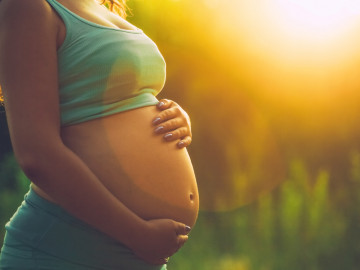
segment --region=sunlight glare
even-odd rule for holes
[[[222,13],[222,19],[228,22],[230,33],[236,40],[236,52],[239,56],[233,64],[241,63],[242,73],[251,84],[263,89],[263,93],[268,92],[270,96],[275,90],[282,94],[301,95],[307,89],[313,93],[317,93],[320,97],[325,93],[329,94],[336,84],[340,84],[341,75],[352,66],[356,65],[355,61],[360,58],[360,52],[359,48],[360,38],[358,34],[360,26],[360,1],[344,0],[260,0],[256,1],[250,0],[239,1],[229,0],[228,5],[222,5],[226,12]],[[227,50],[235,52],[234,42],[228,42]]]
[[[273,6],[278,10],[280,22],[290,31],[301,32],[307,36],[313,36],[330,37],[336,35],[348,27],[351,23],[355,16],[360,14],[360,1],[348,0],[344,0],[340,1],[336,0],[277,0],[276,6]]]
[[[218,0],[204,0],[205,7],[206,6],[210,8],[215,8],[219,6],[220,5],[220,1]]]

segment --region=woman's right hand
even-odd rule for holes
[[[143,231],[137,232],[132,244],[130,247],[137,256],[148,263],[158,265],[167,263],[169,257],[179,250],[188,239],[188,234],[191,230],[190,227],[170,219],[155,219],[151,220],[145,221],[145,227]]]

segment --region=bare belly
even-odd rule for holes
[[[159,111],[153,106],[149,106],[62,128],[62,138],[66,146],[76,153],[83,160],[106,187],[122,202],[130,209],[144,219],[169,218],[182,222],[190,226],[194,225],[197,217],[199,202],[196,180],[191,161],[186,149],[178,149],[175,142],[165,142],[160,135],[154,134],[154,128],[151,123]],[[36,189],[42,195],[47,195],[37,188]]]

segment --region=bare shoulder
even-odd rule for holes
[[[16,27],[21,25],[26,28],[37,27],[42,24],[46,23],[47,26],[55,26],[56,21],[54,15],[51,8],[48,3],[44,0],[0,0],[0,28],[3,28],[11,26],[11,28]]]
[[[48,5],[46,0],[1,0],[0,3],[0,12],[4,15],[10,13],[14,15],[18,13],[24,15],[28,14],[29,16],[34,15],[43,15],[47,12],[49,12],[49,5]]]

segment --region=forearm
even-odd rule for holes
[[[61,206],[70,213],[101,231],[129,246],[132,239],[132,234],[141,229],[143,220],[137,216],[108,191],[101,182],[80,158],[64,145],[60,144],[59,145],[43,148],[34,155],[34,162],[29,165],[24,165],[24,170],[31,181],[43,190],[57,202]]]

